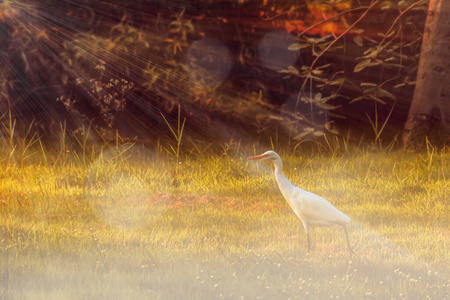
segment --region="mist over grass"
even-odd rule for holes
[[[215,298],[238,299],[323,299],[327,298],[388,299],[444,299],[449,297],[449,231],[450,151],[433,149],[421,154],[398,151],[340,150],[311,154],[288,151],[278,151],[283,158],[285,175],[293,184],[322,196],[353,219],[349,227],[350,240],[359,256],[349,258],[342,229],[337,227],[313,229],[312,234],[313,249],[306,255],[306,237],[301,222],[290,209],[278,190],[270,166],[244,160],[255,151],[224,148],[223,153],[195,153],[174,155],[161,148],[147,149],[138,146],[126,145],[107,148],[92,154],[56,153],[40,149],[22,156],[5,152],[0,173],[1,299],[210,299]]]

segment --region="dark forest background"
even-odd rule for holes
[[[197,145],[201,142],[240,140],[252,142],[294,144],[309,140],[322,140],[336,137],[355,142],[397,143],[407,116],[413,94],[428,1],[276,1],[270,0],[188,1],[138,0],[132,1],[66,0],[0,1],[0,110],[3,136],[14,136],[20,140],[35,134],[50,147],[63,133],[70,140],[78,140],[82,137],[94,142],[115,140],[157,143],[173,138],[171,128],[183,126],[184,146]]]

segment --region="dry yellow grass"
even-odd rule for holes
[[[38,152],[22,160],[17,156],[14,161],[6,155],[0,172],[1,298],[6,299],[197,299],[227,298],[232,299],[344,298],[363,299],[443,299],[449,297],[449,227],[450,153],[446,151],[431,151],[427,154],[371,152],[357,149],[351,153],[283,155],[286,176],[295,184],[324,197],[352,218],[348,234],[360,258],[349,259],[341,228],[320,228],[313,231],[313,251],[306,255],[306,238],[301,223],[291,211],[278,191],[269,166],[262,164],[248,164],[245,160],[247,153],[230,151],[223,155],[179,156],[177,168],[170,156],[161,152],[143,151],[138,147],[112,148],[90,157],[70,155],[54,160],[51,154]]]

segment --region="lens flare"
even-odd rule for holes
[[[288,48],[291,44],[295,43],[296,41],[294,36],[285,31],[279,30],[275,30],[277,31],[272,31],[265,34],[258,44],[258,52],[259,58],[265,67],[272,70],[279,71],[286,69],[297,61],[299,55],[297,51],[289,51]]]
[[[227,47],[222,43],[220,41],[208,39],[202,39],[192,43],[187,52],[185,59],[186,63],[188,66],[190,75],[196,82],[214,86],[222,82],[229,74],[232,66],[232,57]]]
[[[86,179],[85,188],[85,195],[97,217],[110,226],[120,229],[137,229],[147,227],[153,223],[165,212],[170,201],[169,193],[171,182],[167,165],[152,152],[129,146],[120,146],[103,152],[100,156],[91,166]]]

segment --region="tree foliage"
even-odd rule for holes
[[[67,121],[71,131],[90,123],[99,135],[118,130],[121,136],[143,140],[170,134],[160,113],[168,114],[168,122],[176,122],[178,105],[187,118],[188,135],[195,139],[228,139],[237,132],[245,136],[271,137],[276,134],[295,140],[318,138],[326,134],[338,134],[338,129],[366,124],[379,139],[393,108],[400,117],[392,121],[392,127],[402,123],[414,85],[427,1],[420,0],[389,1],[309,0],[305,1],[237,0],[227,2],[202,0],[194,2],[166,3],[162,1],[110,1],[106,3],[90,0],[78,2],[49,0],[21,0],[12,2],[4,0],[0,5],[1,50],[2,55],[0,107],[3,114],[9,110],[27,127],[31,120],[48,135],[57,134],[57,123]],[[279,57],[292,57],[284,61]]]

